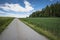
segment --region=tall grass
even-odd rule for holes
[[[51,40],[60,40],[60,18],[23,18],[19,20],[21,20],[35,30],[34,30],[37,31],[37,32],[42,34],[48,37],[48,38],[50,38]],[[33,25],[33,26],[30,25]],[[34,27],[33,26],[34,26]]]
[[[0,17],[0,33],[4,30],[13,19],[14,18],[4,17]]]

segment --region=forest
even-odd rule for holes
[[[48,5],[40,11],[39,10],[32,13],[29,17],[60,17],[60,2],[56,2],[56,3],[49,5]]]

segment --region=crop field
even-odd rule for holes
[[[20,20],[22,21],[33,29],[40,34],[44,35],[50,39],[51,40],[60,40],[60,18],[21,18]]]
[[[0,17],[0,33],[4,30],[13,19],[14,18],[4,17]]]

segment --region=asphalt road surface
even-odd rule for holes
[[[13,20],[9,25],[2,33],[0,36],[0,40],[47,40],[49,39],[44,36],[39,34],[29,27],[22,22],[18,19],[17,18]]]

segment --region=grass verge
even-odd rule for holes
[[[13,19],[14,18],[6,17],[0,17],[0,35],[4,30],[10,23]]]

